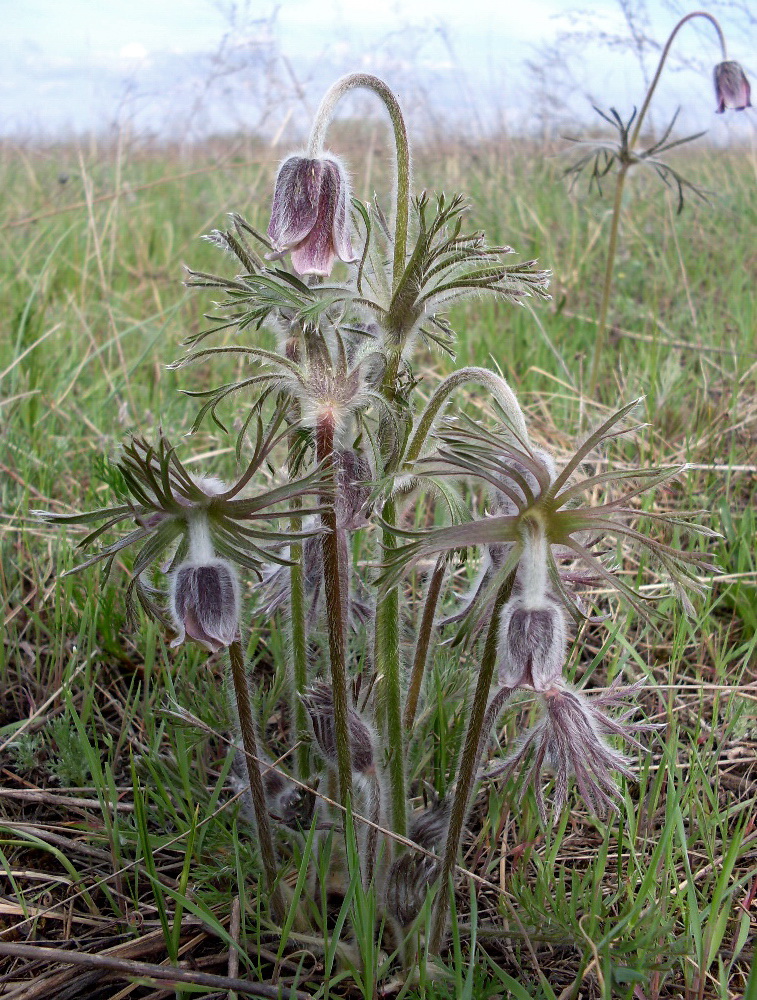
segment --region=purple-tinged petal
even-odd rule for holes
[[[231,565],[223,560],[217,559],[204,564],[184,563],[178,567],[171,580],[171,609],[177,633],[172,645],[177,646],[188,637],[215,653],[232,643],[237,636],[239,625],[239,588],[235,571]]]
[[[276,179],[270,224],[267,232],[277,251],[284,252],[305,240],[315,226],[319,209],[319,202],[324,166],[323,161],[291,155],[281,166]]]
[[[717,103],[716,113],[723,113],[726,109],[743,110],[751,106],[751,91],[749,82],[742,67],[738,62],[730,60],[722,62],[715,67],[714,74],[714,81]]]

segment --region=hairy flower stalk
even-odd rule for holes
[[[290,547],[290,556],[292,564],[289,568],[289,599],[290,637],[292,661],[293,696],[290,709],[290,716],[294,721],[298,738],[296,757],[298,777],[303,780],[308,774],[309,757],[307,744],[298,737],[306,730],[306,713],[299,696],[303,693],[307,684],[307,670],[308,664],[306,626],[305,587],[303,562],[304,556],[304,547],[300,541],[294,541]],[[294,476],[296,437],[291,435],[288,460],[290,477]],[[302,517],[296,516],[291,519],[291,527],[293,531],[300,532],[303,526]],[[301,507],[301,501],[297,497],[293,502],[293,507],[296,511]]]
[[[623,137],[617,172],[606,263],[598,321],[587,392],[590,396],[596,388],[601,358],[605,347],[609,306],[622,205],[623,190],[627,173],[633,165],[644,160],[645,156],[637,153],[636,146],[649,107],[665,65],[674,40],[682,26],[694,18],[703,17],[713,26],[717,34],[723,60],[715,69],[715,86],[719,113],[729,106],[741,110],[749,106],[749,84],[739,64],[727,61],[725,38],[717,19],[705,11],[694,11],[681,18],[670,34],[661,54],[655,74],[651,82],[629,138],[627,132]],[[658,144],[646,153],[661,152],[663,148]],[[673,173],[674,180],[678,183],[680,204],[681,180]]]
[[[319,155],[337,103],[346,93],[355,88],[371,89],[385,103],[393,128],[396,154],[396,187],[393,259],[391,287],[395,292],[405,269],[409,214],[410,154],[405,123],[396,97],[383,81],[369,74],[351,74],[336,82],[325,95],[316,114],[308,147],[309,156]],[[392,752],[389,763],[391,782],[392,819],[395,831],[403,836],[406,830],[405,814],[406,802],[404,763],[402,752],[401,689],[399,646],[399,596],[395,590],[378,599],[375,623],[375,669],[382,677],[383,700],[386,711],[387,733]],[[396,393],[395,385],[401,357],[401,345],[388,349],[386,367],[382,384],[382,393],[391,404]],[[383,510],[384,519],[394,520],[393,501],[388,501]],[[393,544],[393,539],[385,533],[384,544]]]
[[[465,738],[450,816],[440,875],[440,890],[436,899],[428,950],[438,954],[442,944],[448,915],[450,892],[454,890],[450,883],[455,866],[471,793],[479,761],[479,754],[490,689],[496,663],[499,625],[502,608],[510,597],[515,580],[515,574],[511,573],[501,587],[495,602],[488,630]]]
[[[419,624],[414,657],[406,696],[403,720],[406,730],[411,731],[414,723],[423,678],[427,663],[431,638],[434,628],[435,615],[446,571],[446,560],[440,556],[429,579],[421,620]]]
[[[259,765],[259,756],[245,669],[241,640],[235,639],[229,647],[232,677],[249,784],[260,844],[260,848],[272,915],[277,922],[282,923],[285,916],[285,907],[277,881],[276,860],[271,832],[264,788]]]
[[[351,796],[352,778],[347,692],[346,639],[346,597],[343,593],[343,582],[340,561],[336,508],[334,498],[324,497],[323,525],[326,529],[322,538],[322,546],[330,665],[333,690],[334,720],[340,800],[346,807]],[[336,471],[334,457],[334,437],[335,423],[333,415],[324,412],[316,427],[316,448],[318,461],[329,470],[332,486],[336,486]]]

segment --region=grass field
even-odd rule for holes
[[[0,687],[0,943],[31,944],[150,964],[184,965],[195,984],[161,986],[146,964],[121,973],[92,965],[60,966],[47,957],[0,957],[0,997],[17,998],[232,996],[230,982],[198,983],[198,973],[279,985],[317,998],[390,994],[393,975],[369,928],[343,956],[335,933],[325,945],[289,925],[281,935],[261,921],[257,853],[228,785],[230,712],[223,657],[170,645],[152,623],[133,634],[125,625],[122,568],[105,583],[101,567],[63,577],[76,561],[75,534],[38,523],[29,510],[82,511],[106,504],[119,443],[131,432],[153,436],[161,426],[200,462],[232,473],[234,439],[207,425],[185,442],[197,405],[177,391],[218,385],[236,371],[237,361],[170,371],[186,337],[201,330],[213,296],[183,287],[182,264],[218,272],[218,251],[199,239],[236,210],[264,230],[279,151],[252,140],[220,140],[191,148],[146,148],[123,137],[112,143],[0,146],[3,334],[0,343],[1,604]],[[615,406],[641,395],[644,426],[612,448],[613,465],[691,463],[686,475],[654,500],[662,510],[697,509],[722,538],[706,543],[717,566],[691,622],[667,596],[658,632],[616,607],[608,621],[588,626],[571,671],[601,687],[621,672],[640,683],[644,716],[665,727],[649,737],[618,818],[600,822],[575,795],[558,823],[544,830],[529,794],[520,806],[513,787],[481,787],[462,862],[489,885],[461,881],[445,980],[424,971],[402,996],[731,1000],[746,996],[757,925],[757,368],[755,156],[746,149],[696,151],[680,163],[711,196],[677,216],[671,193],[642,175],[630,177],[612,307],[613,330],[594,399],[582,394],[596,324],[610,203],[578,185],[571,193],[560,175],[567,162],[556,148],[503,140],[477,146],[427,146],[416,155],[414,186],[468,194],[473,226],[553,271],[552,302],[523,310],[479,298],[455,308],[459,364],[497,364],[520,395],[536,437],[559,457]],[[452,649],[438,647],[437,689],[429,694],[409,770],[444,792],[453,776],[476,657],[462,671]],[[279,703],[286,653],[281,624],[252,619],[247,639],[257,705],[273,753],[286,723]],[[351,163],[357,196],[386,190],[382,134],[350,144],[345,130],[337,143]],[[664,589],[648,564],[619,551],[628,578],[652,592]],[[356,887],[352,920],[369,927],[371,901]],[[499,737],[503,747],[514,736],[516,718],[506,715]],[[297,885],[298,857],[284,864],[284,881]]]

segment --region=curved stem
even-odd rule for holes
[[[373,91],[383,102],[388,112],[393,127],[396,151],[396,186],[395,229],[392,288],[395,289],[405,268],[409,213],[410,159],[408,138],[403,116],[398,101],[389,87],[379,78],[370,74],[352,73],[335,82],[324,96],[316,114],[309,140],[307,152],[308,157],[317,157],[322,153],[325,136],[338,102],[350,89],[363,88]]]
[[[419,456],[427,437],[444,405],[454,391],[465,383],[474,382],[489,390],[509,417],[512,430],[520,443],[529,448],[529,438],[524,416],[514,392],[504,378],[489,370],[476,367],[466,367],[453,372],[438,386],[424,409],[408,447],[405,461],[409,463],[415,461]]]
[[[659,80],[673,42],[678,32],[685,23],[696,17],[703,17],[713,25],[718,35],[723,61],[727,60],[726,42],[721,28],[716,18],[707,11],[694,11],[684,16],[673,29],[664,47],[654,76],[642,106],[633,132],[630,139],[629,148],[632,152],[638,138],[644,119]]]
[[[596,387],[601,356],[605,346],[609,302],[614,266],[624,183],[627,172],[634,160],[630,159],[621,163],[617,176],[609,245],[597,331],[587,393],[592,395]],[[674,40],[682,26],[693,18],[703,17],[713,25],[718,35],[723,61],[727,58],[726,43],[721,27],[714,16],[705,11],[694,11],[681,18],[670,34],[661,54],[656,71],[646,95],[628,143],[628,154],[632,157],[640,132]]]
[[[423,612],[419,628],[415,652],[407,694],[403,721],[406,730],[410,730],[414,724],[418,701],[426,665],[436,610],[446,569],[446,556],[440,555],[430,579]]]
[[[458,850],[478,763],[490,687],[496,662],[499,626],[501,610],[512,592],[515,574],[511,573],[497,594],[487,634],[458,774],[440,876],[440,888],[436,901],[429,943],[429,952],[438,954],[444,935],[450,896],[450,880],[456,865]]]
[[[629,163],[622,163],[618,171],[616,183],[608,250],[597,331],[595,341],[587,393],[590,397],[594,393],[597,383],[600,363],[606,340],[607,319],[617,245],[617,241],[622,203],[622,196],[626,175],[629,167]]]
[[[228,646],[238,715],[242,738],[248,778],[256,821],[266,884],[269,895],[272,914],[278,922],[283,922],[285,910],[279,887],[276,883],[276,862],[263,784],[258,761],[259,756],[245,669],[244,664],[244,655],[240,640],[236,639]]]

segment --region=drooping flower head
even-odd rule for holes
[[[277,176],[268,235],[273,243],[275,252],[269,259],[279,259],[290,252],[292,265],[299,274],[329,275],[337,258],[348,263],[355,260],[350,237],[348,214],[350,198],[349,186],[346,173],[340,161],[327,153],[317,158],[292,155],[282,163]]]
[[[180,645],[186,636],[199,643],[211,652],[216,652],[232,643],[238,635],[240,610],[239,586],[236,571],[227,560],[211,559],[201,563],[183,562],[171,576],[171,609],[177,636],[172,645]]]
[[[721,114],[727,109],[732,109],[740,111],[752,106],[750,98],[751,94],[750,84],[742,67],[738,62],[730,60],[719,63],[714,70],[714,84],[718,105],[715,112]]]
[[[79,543],[84,548],[121,523],[133,522],[132,530],[106,545],[77,567],[77,571],[104,560],[108,574],[118,554],[132,546],[138,546],[125,596],[127,612],[132,615],[134,596],[149,616],[176,628],[181,640],[186,634],[214,650],[233,641],[239,618],[239,597],[234,564],[261,575],[262,567],[271,561],[286,563],[286,559],[278,554],[283,544],[318,533],[318,527],[303,532],[279,531],[269,522],[291,515],[286,506],[293,497],[320,496],[329,491],[320,469],[301,479],[243,497],[242,492],[280,439],[276,418],[266,431],[259,425],[255,451],[246,471],[231,488],[215,478],[195,475],[187,470],[166,438],[161,436],[156,447],[139,438],[128,443],[114,469],[120,503],[83,514],[58,515],[43,511],[34,512],[44,520],[65,524],[100,524]],[[165,596],[151,584],[149,571],[169,550],[168,566],[160,565],[170,582],[170,618],[155,597]]]

